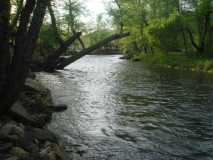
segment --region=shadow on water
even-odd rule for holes
[[[99,56],[91,55],[84,57],[71,65],[63,71],[58,72],[54,74],[41,73],[38,75],[45,85],[47,85],[52,91],[53,97],[56,103],[64,103],[69,105],[69,109],[63,113],[55,115],[52,122],[49,127],[60,135],[68,153],[75,159],[96,160],[104,159],[117,160],[208,160],[213,159],[213,77],[200,73],[193,73],[176,71],[167,69],[153,68],[148,67],[139,62],[131,62],[119,59],[119,56]]]

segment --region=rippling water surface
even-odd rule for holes
[[[54,115],[53,120],[49,127],[60,136],[70,156],[80,160],[213,160],[213,78],[207,75],[187,73],[182,73],[175,71],[156,69],[152,69],[144,65],[140,62],[132,62],[124,60],[120,60],[118,56],[103,56],[91,55],[86,56],[67,67],[66,70],[52,74],[40,73],[39,76],[43,83],[50,88],[55,102],[61,104],[67,104],[69,107],[67,111]]]

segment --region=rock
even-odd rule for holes
[[[30,115],[32,114],[28,113],[28,112],[23,106],[21,103],[22,102],[17,101],[16,104],[15,102],[11,108],[10,112],[12,115],[16,120],[25,124],[28,124],[38,126],[38,122],[37,124],[33,116]]]
[[[51,144],[50,144],[44,148],[44,149],[40,151],[40,156],[42,159],[49,160],[63,160],[65,159],[65,155],[62,149],[59,145],[53,143]]]
[[[5,160],[18,160],[18,157],[12,156],[14,157],[10,157]]]
[[[9,151],[13,146],[13,144],[11,143],[4,143],[0,144],[0,152],[2,152]]]
[[[40,141],[44,141],[57,142],[57,138],[53,133],[46,129],[42,129],[34,128],[30,131],[28,131],[28,134],[35,139],[39,140]]]
[[[20,101],[25,108],[31,113],[34,115],[41,114],[45,114],[46,116],[45,118],[49,120],[45,122],[45,124],[50,121],[52,110],[47,106],[52,106],[53,104],[52,98],[49,90],[44,87],[39,81],[30,79],[28,78],[26,81],[25,87],[24,91],[20,94]],[[37,121],[39,119],[35,120]],[[34,117],[36,118],[38,117]]]
[[[19,158],[25,158],[29,156],[29,153],[23,149],[19,147],[13,147],[10,152],[13,156],[15,156]]]
[[[27,78],[25,82],[25,90],[26,90],[34,92],[46,92],[44,93],[48,92],[48,89],[47,89],[37,80],[29,78]]]
[[[22,139],[17,135],[9,135],[5,137],[6,140],[13,143],[19,143]]]
[[[3,126],[0,130],[0,137],[1,137],[0,139],[5,139],[5,138],[10,140],[14,140],[14,141],[24,137],[24,130],[23,126],[17,124],[13,122],[9,122],[4,125]]]
[[[36,141],[34,137],[33,138],[31,133],[30,135],[29,133],[31,129],[26,130],[28,129],[26,129],[24,138],[23,139],[20,145],[20,146],[26,150],[27,151],[31,153],[34,153],[39,152],[39,145]]]
[[[56,105],[52,106],[49,106],[50,109],[55,112],[61,112],[67,110],[68,106],[66,105]]]
[[[15,124],[11,123],[6,123],[2,128],[1,126],[0,133],[0,137],[4,137],[10,134],[15,126]]]

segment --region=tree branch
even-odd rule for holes
[[[196,43],[194,39],[194,37],[190,29],[189,28],[185,28],[185,29],[189,36],[191,42],[194,48],[198,51],[200,50],[200,48]]]
[[[51,5],[51,3],[49,3],[48,8],[48,10],[50,14],[52,25],[53,30],[55,34],[55,36],[57,40],[60,44],[64,44],[62,43],[64,42],[59,33],[57,27],[55,15]]]
[[[115,34],[108,37],[103,40],[102,40],[95,44],[83,50],[77,54],[74,55],[68,58],[62,59],[59,63],[56,69],[62,69],[71,63],[75,61],[89,53],[90,53],[95,50],[102,47],[111,42],[118,39],[121,39],[130,35],[130,33],[122,33],[120,34]]]

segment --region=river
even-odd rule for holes
[[[39,77],[46,86],[52,91],[52,95],[55,103],[68,105],[68,110],[62,113],[55,114],[49,128],[59,135],[63,144],[65,145],[67,153],[76,160],[213,160],[213,77],[205,74],[184,72],[149,67],[140,62],[133,62],[119,59],[120,55],[89,55],[82,58],[69,66],[64,71],[59,71],[53,74],[45,73],[39,73]]]

